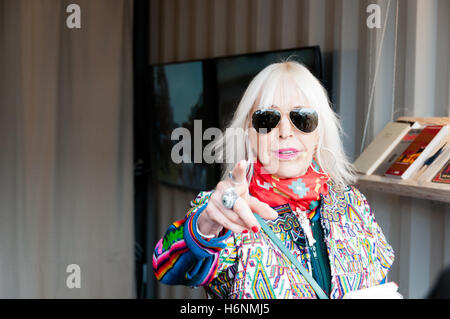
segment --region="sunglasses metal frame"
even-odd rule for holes
[[[310,107],[300,107],[296,108],[291,109],[289,113],[288,117],[291,124],[293,126],[298,130],[306,134],[314,132],[317,129],[318,125],[318,114],[316,110]],[[252,121],[252,127],[255,128],[256,132],[259,134],[266,134],[270,133],[273,129],[277,127],[281,121],[281,119],[282,115],[280,111],[274,108],[270,107],[266,107],[264,108],[260,108],[254,112],[253,113],[251,117]],[[278,122],[277,122],[275,126],[269,129],[266,133],[262,133],[255,127],[254,122],[254,117],[256,113],[261,111],[270,111],[278,114],[279,116]],[[302,112],[303,111],[311,112],[311,113],[315,114],[317,123],[314,129],[310,131],[306,131],[306,132],[302,130],[294,123],[292,119],[291,114],[293,112],[297,113],[298,111]]]

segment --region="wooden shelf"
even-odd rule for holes
[[[440,201],[450,203],[450,185],[441,183],[425,182],[420,183],[413,180],[404,180],[381,176],[375,175],[358,175],[357,185],[365,188],[398,195],[423,199]]]

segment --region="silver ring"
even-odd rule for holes
[[[231,188],[226,189],[223,194],[222,197],[222,203],[225,208],[229,209],[233,209],[235,203],[239,197],[237,193],[235,191],[233,187],[229,187]]]
[[[243,182],[244,181],[238,182],[236,182],[233,176],[232,171],[228,171],[230,172],[228,174],[230,179],[232,183],[232,184],[236,186],[242,184]]]

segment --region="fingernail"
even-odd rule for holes
[[[245,229],[241,232],[245,234],[249,232],[247,231],[249,230]]]
[[[257,226],[254,226],[251,228],[254,233],[257,233],[259,230]]]

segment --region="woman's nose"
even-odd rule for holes
[[[293,129],[291,124],[287,116],[282,116],[282,118],[279,127],[279,134],[280,138],[287,138],[293,135]]]

